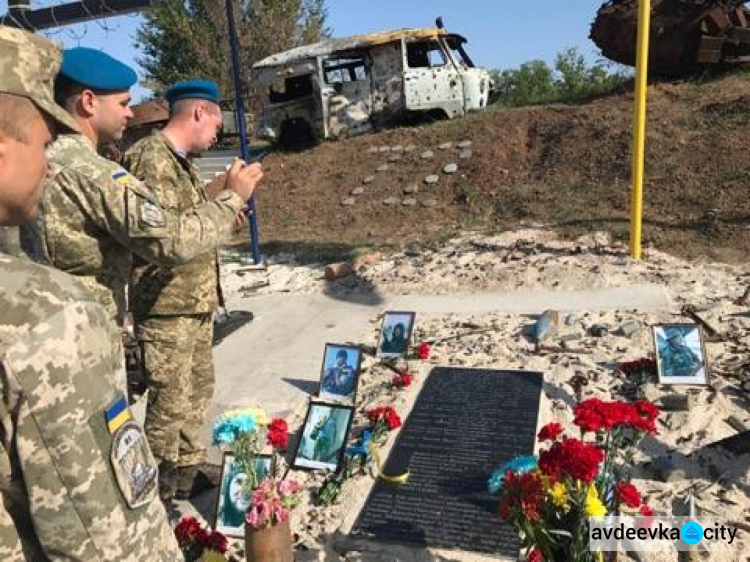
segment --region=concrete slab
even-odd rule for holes
[[[670,299],[665,288],[657,285],[635,285],[637,286],[596,289],[581,291],[488,293],[443,295],[361,296],[351,299],[321,295],[284,295],[256,296],[230,304],[231,308],[250,310],[255,314],[255,320],[228,337],[214,351],[217,381],[214,398],[209,414],[209,420],[229,407],[252,404],[262,405],[269,413],[282,415],[290,413],[316,391],[325,343],[360,342],[370,332],[371,324],[379,313],[389,309],[414,310],[420,316],[498,312],[533,314],[551,308],[565,311],[627,309],[651,310],[669,308]]]
[[[320,296],[307,297],[275,295],[249,299],[232,308],[251,310],[256,318],[226,338],[214,351],[214,358],[217,380],[213,403],[224,407],[256,403],[273,413],[287,413],[317,389],[325,343],[358,342],[367,331],[368,323],[378,312],[367,306],[337,301]]]
[[[458,293],[440,296],[420,295],[407,295],[388,299],[388,307],[393,309],[412,310],[423,315],[462,314],[474,314],[496,312],[516,314],[538,314],[548,309],[572,312],[581,310],[598,311],[621,309],[655,310],[668,308],[670,301],[666,287],[650,284],[631,286],[572,291],[533,291],[494,293]]]

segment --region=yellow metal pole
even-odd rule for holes
[[[650,0],[639,0],[636,74],[634,119],[633,130],[632,171],[631,233],[630,242],[630,254],[633,259],[640,260],[642,252],[641,248],[643,203],[644,163],[646,128],[646,110],[648,62],[650,27]]]

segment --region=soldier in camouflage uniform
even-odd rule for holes
[[[229,232],[235,217],[252,193],[262,174],[259,164],[247,165],[238,160],[227,174],[226,188],[214,199],[177,212],[164,207],[150,187],[135,178],[119,165],[98,155],[95,148],[102,143],[120,139],[131,116],[129,88],[136,82],[136,75],[131,69],[100,51],[83,48],[65,50],[62,68],[55,85],[55,99],[72,115],[83,134],[61,135],[49,152],[53,176],[46,187],[38,226],[46,261],[57,268],[80,277],[84,283],[100,300],[120,326],[126,307],[126,287],[131,270],[132,252],[149,262],[165,266],[178,265],[215,248]]]
[[[19,228],[0,226],[0,252],[16,256],[24,256],[21,245]]]
[[[125,399],[125,374],[113,328],[103,308],[76,278],[23,259],[0,254],[0,496],[0,558],[3,562],[60,560],[88,562],[131,561],[178,561],[183,559],[156,493],[156,466],[141,427],[132,421]],[[60,66],[61,51],[50,42],[20,30],[0,26],[0,226],[16,226],[35,217],[43,181],[48,172],[44,148],[52,139],[52,123],[73,129],[76,123],[53,102],[52,81]]]
[[[686,345],[683,334],[679,328],[667,328],[667,345],[662,348],[661,359],[663,376],[668,377],[694,377],[702,369],[702,363],[699,357]]]
[[[199,432],[214,389],[214,375],[212,354],[213,314],[220,302],[218,253],[214,250],[176,267],[161,267],[136,258],[130,289],[131,306],[141,343],[149,396],[145,426],[150,445],[162,468],[162,497],[184,499],[199,491],[209,482],[197,469],[205,460],[205,449],[200,442]],[[126,152],[122,163],[136,177],[152,187],[162,206],[176,213],[207,202],[208,198],[197,168],[188,154],[206,150],[214,141],[222,121],[216,84],[202,79],[174,85],[165,95],[170,105],[170,120],[163,130],[139,141]]]

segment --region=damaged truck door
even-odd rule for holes
[[[437,38],[422,40],[404,39],[405,65],[404,78],[406,105],[407,111],[424,112],[438,116],[442,113],[449,118],[464,114],[464,96],[461,76],[444,49],[440,40]]]

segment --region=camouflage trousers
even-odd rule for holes
[[[178,466],[191,466],[205,461],[206,450],[200,441],[200,430],[204,422],[205,413],[213,395],[215,381],[212,356],[213,314],[149,317],[138,323],[138,336],[141,344],[144,369],[149,394],[144,427],[151,449],[157,461],[172,461]]]

